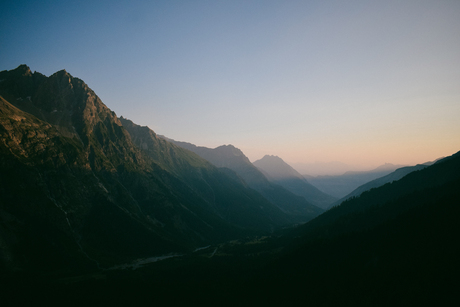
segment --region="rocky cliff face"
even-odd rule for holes
[[[85,134],[76,134],[72,138],[62,135],[58,127],[22,111],[1,97],[0,104],[0,166],[2,175],[0,179],[1,192],[0,207],[2,222],[0,233],[2,252],[5,256],[2,264],[8,269],[43,270],[68,268],[69,261],[78,266],[108,265],[114,262],[127,260],[138,255],[165,252],[172,249],[179,249],[179,245],[174,243],[170,234],[150,222],[115,171],[116,166],[132,164],[133,158],[110,160],[111,147],[95,142],[96,128],[91,133],[87,133],[87,143],[83,142]],[[136,243],[132,243],[133,237],[127,236],[124,231],[136,234]],[[26,98],[31,106],[39,110],[33,99]],[[2,94],[6,92],[6,96],[13,97],[2,84]],[[14,102],[23,102],[22,97],[16,97]],[[29,73],[23,77],[31,78]],[[134,152],[133,157],[140,153]],[[127,159],[127,163],[120,162]]]

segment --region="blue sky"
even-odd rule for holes
[[[209,147],[232,144],[241,149],[253,162],[266,154],[278,155],[288,162],[340,161],[351,165],[369,168],[388,162],[399,164],[421,163],[460,151],[460,1],[134,1],[2,1],[0,5],[0,70],[10,70],[23,63],[46,76],[64,68],[73,76],[83,79],[112,111],[171,138]]]

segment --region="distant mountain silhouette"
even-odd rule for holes
[[[400,179],[363,193],[357,197],[349,199],[295,230],[290,235],[293,239],[281,257],[261,269],[259,274],[244,284],[253,300],[247,299],[248,303],[262,302],[261,298],[267,302],[280,301],[299,302],[327,306],[344,305],[381,306],[413,304],[418,305],[449,304],[456,296],[456,279],[460,269],[457,261],[460,253],[456,244],[460,228],[458,221],[460,198],[460,152],[429,166],[411,172]],[[305,296],[305,289],[309,289],[309,295]]]
[[[352,170],[354,167],[350,165],[340,162],[334,161],[332,162],[325,162],[303,163],[289,163],[292,167],[305,177],[310,177],[310,176],[314,177],[319,176],[334,176],[341,175],[348,171]]]
[[[427,163],[415,165],[415,166],[402,167],[397,169],[393,172],[385,176],[375,179],[364,184],[354,190],[349,194],[342,198],[336,201],[329,206],[329,208],[339,205],[344,201],[350,198],[360,196],[364,192],[370,190],[370,189],[379,187],[387,183],[390,183],[394,181],[398,180],[402,178],[408,174],[414,171],[420,170],[428,166],[433,164],[435,162],[427,162]]]
[[[252,188],[260,193],[267,199],[274,204],[284,212],[293,216],[300,222],[305,222],[309,220],[322,212],[322,209],[310,203],[304,198],[294,194],[281,186],[270,182],[249,160],[242,151],[231,145],[225,145],[212,149],[204,147],[200,147],[189,143],[167,139],[184,148],[194,152],[214,165],[218,167],[224,167],[232,170],[248,184]]]
[[[337,199],[324,193],[312,185],[294,169],[280,158],[276,156],[265,155],[262,159],[252,162],[260,171],[264,173],[269,180],[282,186],[296,195],[302,196],[311,203],[321,208],[325,209],[329,207],[331,203]]]
[[[348,171],[341,175],[333,176],[317,176],[315,177],[304,175],[308,182],[320,190],[337,198],[341,198],[350,193],[355,189],[368,182],[386,175],[403,166],[387,163],[369,171]]]

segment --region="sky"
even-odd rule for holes
[[[0,2],[0,71],[13,69],[22,64],[48,76],[62,69],[81,79],[117,114],[170,138],[212,148],[225,144],[231,144],[239,148],[254,162],[267,154],[276,155],[291,164],[340,162],[356,169],[370,169],[385,163],[411,165],[450,155],[460,150],[460,1],[389,0],[383,1],[237,1],[134,1],[15,1]]]

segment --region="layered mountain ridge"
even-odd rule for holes
[[[421,170],[432,164],[433,163],[426,163],[424,164],[418,164],[414,166],[410,166],[399,168],[389,174],[376,179],[370,181],[360,186],[347,195],[336,201],[329,206],[329,208],[339,205],[344,201],[353,197],[358,197],[363,193],[370,190],[384,185],[384,184],[399,180],[410,173],[414,171]]]
[[[324,193],[309,183],[302,175],[280,158],[276,156],[268,155],[252,163],[273,182],[282,186],[294,194],[301,196],[308,200],[313,204],[323,209],[328,208],[332,202],[333,202],[337,199]]]
[[[417,305],[430,304],[449,304],[456,296],[456,277],[460,271],[457,259],[460,255],[456,243],[459,230],[458,221],[460,197],[460,151],[451,156],[440,160],[433,164],[420,166],[398,179],[367,191],[345,201],[309,222],[295,229],[290,235],[294,239],[283,255],[264,269],[257,277],[246,284],[258,284],[255,291],[251,289],[255,302],[266,293],[272,294],[266,301],[283,301],[288,298],[295,302],[308,302],[314,305],[334,306],[339,305],[404,305],[408,303]],[[309,292],[308,298],[304,293],[306,288]]]
[[[374,169],[367,171],[348,171],[340,175],[327,175],[312,177],[314,176],[304,175],[304,176],[308,182],[320,190],[337,198],[342,198],[360,186],[368,182],[389,174],[399,168],[404,167],[403,165],[395,165],[387,163]]]
[[[223,145],[213,149],[194,145],[190,143],[177,141],[166,138],[170,141],[184,148],[194,152],[214,165],[218,167],[228,168],[233,171],[239,176],[252,188],[261,194],[272,203],[286,213],[296,216],[299,222],[305,222],[313,216],[320,214],[323,210],[303,197],[295,194],[280,185],[270,182],[262,172],[250,162],[241,150],[231,145]]]
[[[27,66],[22,65],[13,70],[0,72],[0,187],[1,191],[0,206],[0,263],[4,270],[36,270],[43,271],[67,269],[69,261],[75,266],[89,267],[97,265],[103,267],[143,257],[190,250],[199,246],[252,234],[268,233],[279,227],[298,222],[297,217],[285,213],[228,171],[220,170],[197,155],[159,138],[153,131],[116,116],[83,81],[62,70],[48,77],[36,72],[32,73]],[[309,219],[320,213],[313,212]]]

